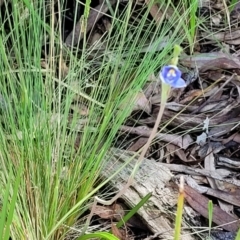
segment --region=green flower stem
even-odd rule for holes
[[[174,46],[173,57],[171,61],[171,64],[177,66],[178,64],[178,60],[181,53],[183,49],[178,45],[176,45]]]

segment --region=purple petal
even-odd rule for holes
[[[172,87],[177,88],[182,88],[187,86],[185,81],[181,78],[179,78],[176,82],[171,85]]]

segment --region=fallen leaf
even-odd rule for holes
[[[236,61],[232,59],[226,58],[228,57],[222,57],[224,58],[220,58],[209,61],[199,69],[199,71],[204,72],[206,72],[208,70],[227,69],[235,69],[240,68],[239,60]]]
[[[168,152],[173,156],[175,155],[179,157],[179,159],[180,159],[185,162],[188,162],[188,160],[184,151],[178,147],[172,144],[167,144],[166,149],[167,147]]]
[[[109,5],[106,3],[102,3],[100,4],[94,8],[91,8],[87,21],[86,28],[86,30],[83,26],[82,28],[83,24],[82,18],[78,21],[75,27],[70,33],[65,40],[65,44],[70,47],[70,46],[74,45],[74,46],[78,44],[79,41],[83,38],[84,34],[85,34],[91,30],[99,19],[109,10]],[[117,1],[118,0],[112,0],[110,5],[114,5]]]
[[[180,62],[183,66],[193,68],[197,68],[200,72],[204,72],[208,70],[223,69],[231,69],[240,68],[240,62],[239,58],[236,57],[231,55],[232,54],[228,54],[221,52],[211,52],[209,53],[203,53],[197,54],[192,56],[184,55],[180,58]]]
[[[111,224],[111,228],[113,235],[117,237],[117,238],[121,240],[125,240],[127,238],[125,237],[124,237],[120,230],[117,228],[115,224]]]
[[[123,110],[129,106],[129,102],[131,102],[134,98],[134,102],[133,111],[137,111],[140,110],[144,111],[149,114],[150,114],[151,110],[151,105],[150,101],[146,98],[145,94],[141,91],[142,92],[139,92],[135,95],[132,96],[127,100],[120,105],[119,108]],[[131,101],[130,100],[131,97]]]
[[[143,92],[139,92],[136,97],[136,99],[134,105],[133,111],[142,110],[148,113],[149,115],[151,111],[151,105],[149,101],[146,97],[144,93]]]
[[[240,163],[238,159],[232,159],[228,157],[219,155],[218,157],[218,161],[219,165],[223,165],[236,170],[240,168]]]
[[[193,90],[189,91],[186,95],[185,93],[185,98],[179,102],[182,104],[185,104],[193,100],[194,98],[202,96],[203,92],[202,90]]]
[[[115,213],[111,208],[112,207],[106,206],[101,206],[97,205],[93,213],[103,219],[112,219]]]
[[[189,186],[185,185],[187,186],[184,186],[185,198],[190,206],[199,213],[206,218],[208,218],[208,205],[209,199],[204,196]],[[217,206],[214,205],[213,210],[213,217],[212,221],[223,228],[224,229],[231,232],[235,232],[239,230],[240,223],[237,217],[230,215],[222,210]]]
[[[209,145],[208,149],[207,154],[204,160],[204,168],[209,171],[215,171],[216,173],[215,160],[215,159],[211,145]],[[233,205],[222,201],[220,200],[218,200],[219,205],[222,210],[230,214],[233,210]],[[219,188],[218,184],[219,185],[220,184],[217,180],[208,177],[207,180],[208,178],[209,185],[210,185],[212,189],[209,190],[218,190]]]
[[[238,29],[235,30],[231,29],[233,30],[226,32],[228,31],[214,33],[210,34],[206,33],[204,37],[207,39],[213,40],[216,41],[222,41],[226,43],[231,44],[237,45],[240,44],[240,30]]]
[[[230,133],[231,131],[236,125],[240,120],[240,117],[236,118],[232,118],[232,119],[227,121],[223,121],[223,123],[222,124],[217,126],[218,127],[213,127],[209,132],[209,136],[214,137],[219,137],[227,133]]]
[[[232,141],[236,142],[240,144],[240,134],[237,132],[231,135],[227,138],[222,140],[222,144],[224,144],[224,145],[231,141]]]
[[[240,182],[238,179],[226,178],[222,179],[224,178],[219,174],[218,175],[218,171],[212,172],[208,171],[204,169],[200,169],[189,167],[182,165],[178,164],[174,164],[158,163],[172,171],[177,172],[185,173],[189,175],[204,176],[213,178],[224,182],[229,184],[234,185],[240,188]]]
[[[238,188],[236,191],[236,186],[232,185],[233,186],[235,190],[234,192],[218,190],[219,189],[214,189],[207,187],[202,186],[197,184],[195,180],[194,179],[190,177],[186,177],[185,179],[189,186],[198,191],[199,193],[204,194],[215,197],[224,201],[240,207],[240,192]]]
[[[137,151],[146,144],[146,143],[148,139],[149,138],[140,137],[140,138],[126,150],[131,151],[137,152],[135,151]]]
[[[223,17],[219,14],[213,16],[211,16],[211,20],[212,22],[215,26],[219,26],[221,22],[222,18]]]
[[[61,71],[61,75],[62,73],[61,78],[64,78],[68,75],[69,69],[67,65],[65,60],[64,60],[62,56],[61,57],[61,62],[60,60],[61,67],[60,65]]]

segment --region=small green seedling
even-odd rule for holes
[[[208,209],[209,223],[209,240],[210,238],[211,229],[212,225],[213,211],[213,204],[211,200],[208,202]]]

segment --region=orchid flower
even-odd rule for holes
[[[186,87],[186,85],[185,81],[181,78],[181,74],[182,74],[178,67],[174,65],[169,65],[167,66],[163,66],[159,74],[159,76],[162,81],[163,82],[169,85],[174,88],[179,88]]]

